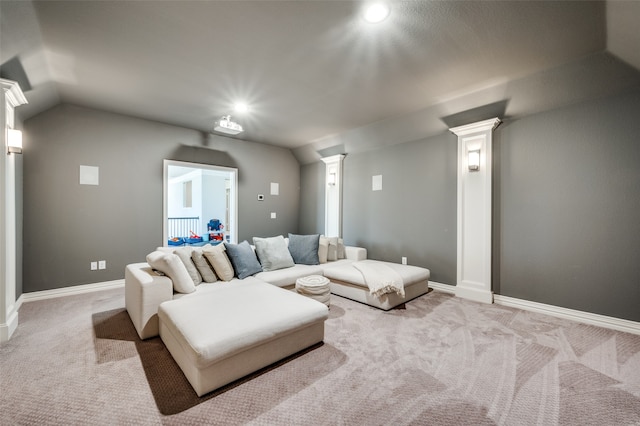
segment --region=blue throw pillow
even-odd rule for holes
[[[262,268],[253,250],[246,240],[239,244],[224,243],[226,252],[233,267],[236,275],[239,279],[243,279],[249,276],[255,275],[257,273],[262,272]]]
[[[305,235],[289,234],[289,246],[288,244],[289,251],[293,259],[296,264],[315,265],[319,265],[318,249],[320,234]]]

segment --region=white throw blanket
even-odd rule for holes
[[[353,266],[361,272],[364,278],[366,284],[370,290],[370,294],[375,297],[379,297],[385,294],[394,292],[403,297],[405,297],[404,285],[402,277],[393,269],[384,263],[372,260],[361,260],[353,263]]]

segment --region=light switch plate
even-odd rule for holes
[[[276,219],[276,212],[271,212],[271,219]]]
[[[104,260],[102,260],[98,262],[98,269],[102,270],[106,269],[106,261]]]
[[[374,175],[376,176],[372,176],[372,190],[375,191],[381,191],[382,189],[382,175]]]

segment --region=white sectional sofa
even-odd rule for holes
[[[282,236],[269,239],[254,239],[255,247],[243,244],[181,250],[160,248],[147,256],[147,262],[128,264],[125,269],[125,305],[140,339],[160,336],[198,395],[204,394],[324,340],[324,322],[328,317],[328,308],[324,304],[291,291],[299,278],[320,274],[330,279],[331,292],[386,310],[428,292],[429,269],[367,260],[367,250],[361,247],[343,246],[331,253],[331,248],[338,240],[324,241],[316,236],[316,260],[299,255],[299,241],[308,241],[308,236],[293,236],[288,242]],[[404,298],[394,293],[373,297],[360,270],[362,263],[372,263],[377,267],[381,265],[392,270],[403,283]],[[265,253],[265,248],[276,253]]]
[[[181,298],[193,298],[214,290],[221,286],[232,286],[247,279],[239,279],[235,277],[229,281],[218,280],[211,283],[204,282],[196,286],[196,291],[187,294],[179,293],[174,290],[172,279],[167,276],[154,271],[147,262],[128,264],[125,269],[125,300],[126,308],[141,339],[148,339],[159,335],[158,318],[157,314],[160,306],[163,302]],[[296,264],[292,267],[258,273],[251,278],[266,283],[287,289],[293,289],[298,278],[313,275],[323,275],[326,269],[335,267],[346,266],[356,261],[366,259],[367,253],[365,248],[346,246],[345,251],[345,258],[317,265]]]

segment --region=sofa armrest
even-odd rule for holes
[[[137,332],[141,339],[151,338],[159,335],[159,327],[157,314],[159,305],[163,302],[173,299],[173,284],[170,278],[166,276],[156,275],[147,263],[128,264],[125,269],[125,305],[131,319]]]
[[[367,257],[367,252],[366,248],[351,246],[345,246],[345,255],[346,259],[348,259],[356,261],[365,260]]]

